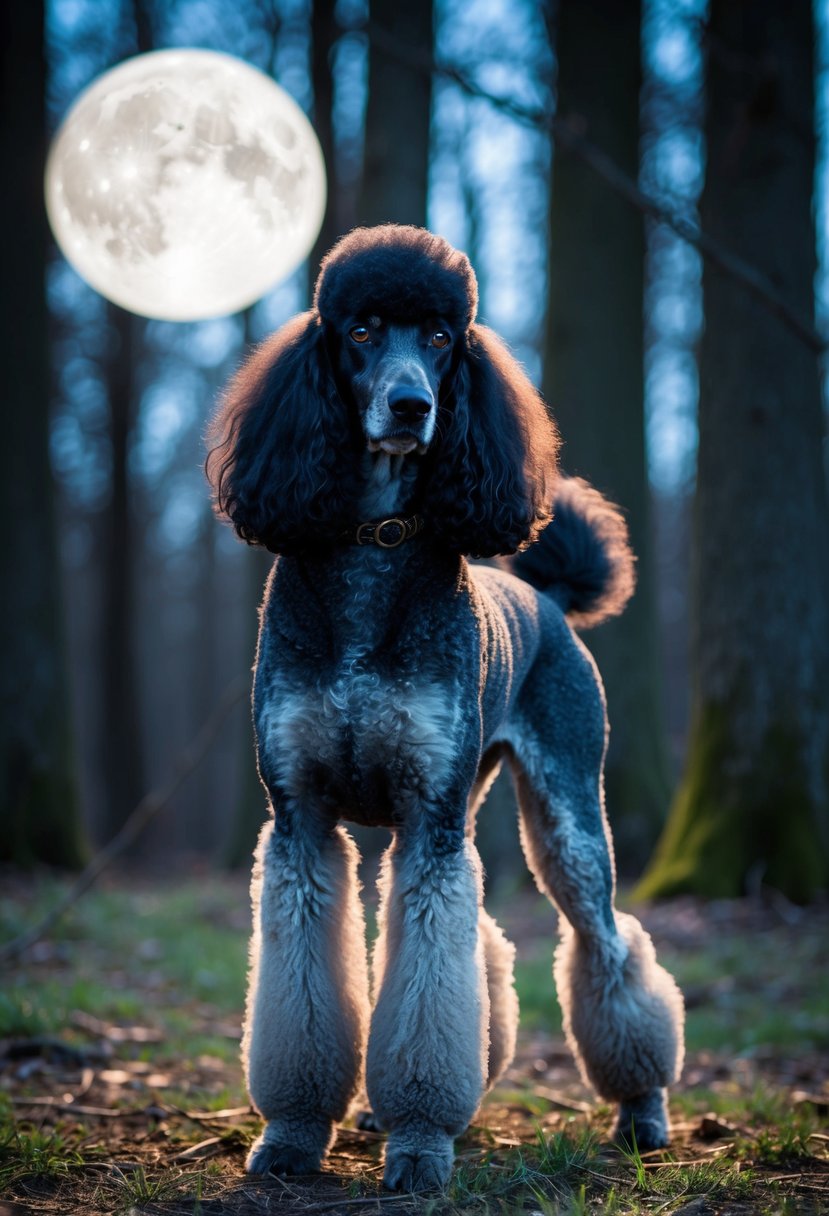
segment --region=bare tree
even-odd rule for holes
[[[429,153],[429,139],[432,83],[430,74],[391,56],[372,42],[369,49],[369,87],[366,117],[365,156],[359,218],[364,225],[392,222],[426,225]],[[393,0],[370,0],[370,18],[381,30],[393,33],[396,40],[415,53],[431,55],[433,40],[433,0],[414,0],[402,5]]]
[[[137,404],[135,373],[145,323],[117,305],[108,303],[107,312],[111,337],[107,362],[107,382],[110,413],[111,463],[110,503],[102,523],[103,617],[101,671],[100,758],[104,796],[103,834],[108,837],[119,830],[145,790],[138,677],[136,612],[137,592],[135,585],[136,553],[140,532],[134,520],[129,461]],[[121,14],[123,28],[121,38],[125,53],[145,53],[154,47],[149,10],[144,0],[130,0]]]
[[[685,771],[663,838],[640,891],[648,896],[690,890],[710,896],[732,896],[763,881],[802,901],[829,882],[829,521],[822,453],[823,429],[817,356],[730,278],[706,265],[704,275],[705,332],[701,348],[700,432],[693,544],[692,639],[692,725]],[[811,316],[816,262],[812,199],[815,161],[813,16],[810,0],[755,0],[748,6],[712,0],[707,38],[707,173],[701,208],[704,231],[762,270],[794,307]]]
[[[607,188],[584,162],[559,151],[554,161],[550,215],[550,270],[543,388],[558,420],[564,442],[563,459],[568,472],[585,476],[625,508],[638,561],[638,591],[624,615],[585,637],[597,659],[607,691],[611,738],[607,769],[607,799],[619,856],[629,865],[639,864],[662,826],[669,796],[667,760],[661,716],[649,494],[645,442],[643,366],[643,287],[645,244],[643,215]],[[548,17],[558,65],[558,111],[583,128],[585,135],[635,180],[639,158],[640,10],[639,0],[559,0],[555,18]]]
[[[44,8],[34,2],[3,6],[0,12],[2,114],[0,132],[2,163],[11,168],[2,194],[5,232],[2,334],[4,382],[4,441],[2,448],[3,543],[0,547],[0,577],[2,581],[2,692],[0,734],[2,753],[2,788],[0,792],[0,860],[77,866],[83,857],[72,760],[61,612],[62,602],[49,454],[49,351],[45,279],[48,242],[42,187],[46,140],[45,113]]]
[[[335,16],[336,0],[314,0],[311,21],[311,70],[314,101],[314,127],[319,140],[326,166],[328,182],[328,192],[323,224],[310,258],[311,275],[315,275],[322,257],[341,234],[341,208],[339,204],[339,186],[335,151],[333,118],[334,92],[333,58],[335,46],[340,32]]]
[[[110,336],[106,378],[110,415],[111,471],[109,504],[101,522],[102,543],[101,547],[103,612],[101,667],[100,759],[104,797],[103,819],[100,827],[107,838],[121,827],[143,792],[142,738],[140,724],[136,621],[137,590],[135,585],[136,549],[141,534],[134,518],[129,465],[129,452],[136,416],[135,347],[143,330],[143,323],[115,304],[107,304]]]

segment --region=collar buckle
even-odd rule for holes
[[[357,526],[352,540],[359,545],[375,544],[384,549],[395,549],[420,531],[423,522],[419,514],[409,517],[392,517],[376,522],[365,522]]]
[[[407,538],[408,530],[406,521],[397,517],[392,517],[381,522],[375,527],[374,540],[377,545],[383,548],[396,548]]]

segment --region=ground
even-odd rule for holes
[[[737,1216],[829,1212],[829,905],[798,909],[770,893],[753,900],[702,903],[683,898],[638,910],[685,993],[688,1010],[688,1060],[671,1102],[674,1137],[670,1152],[626,1155],[608,1145],[613,1112],[583,1088],[563,1040],[550,969],[556,922],[548,904],[524,888],[497,893],[493,910],[518,945],[522,1028],[517,1061],[457,1145],[457,1170],[445,1193],[417,1198],[382,1191],[381,1135],[344,1127],[322,1175],[313,1178],[250,1180],[243,1175],[243,1159],[258,1123],[247,1106],[237,1057],[249,913],[244,880],[204,872],[176,882],[111,876],[101,889],[83,896],[54,932],[5,972],[0,998],[0,1216],[22,1213],[163,1213],[167,1216],[284,1213],[480,1214],[681,1213],[685,1216]],[[62,888],[52,879],[25,880],[9,873],[0,876],[0,941],[13,937],[47,910]]]

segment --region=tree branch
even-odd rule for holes
[[[203,759],[226,717],[242,698],[249,686],[249,678],[237,678],[227,686],[213,710],[196,735],[180,754],[172,774],[165,783],[146,794],[132,811],[122,827],[106,846],[100,850],[51,910],[34,926],[0,948],[0,962],[5,963],[15,958],[44,937],[65,914],[92,885],[106,868],[130,846],[169,802],[184,781]]]
[[[810,319],[789,303],[758,268],[736,255],[709,236],[694,221],[670,208],[645,191],[604,152],[581,134],[575,121],[542,108],[526,106],[510,98],[495,96],[487,91],[462,70],[399,42],[391,33],[369,21],[361,27],[376,47],[399,62],[423,72],[451,80],[470,96],[480,99],[525,125],[548,131],[558,149],[577,157],[604,181],[612,190],[649,217],[668,226],[682,240],[696,248],[706,260],[740,284],[762,302],[767,309],[782,320],[807,346],[818,354],[824,353],[829,345]]]

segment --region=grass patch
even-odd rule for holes
[[[515,968],[516,988],[518,992],[522,1025],[525,1029],[540,1030],[551,1033],[559,1033],[561,1029],[561,1013],[552,976],[552,958],[555,941],[551,940],[549,944],[534,949],[517,960]]]
[[[78,978],[68,983],[62,978],[43,978],[37,985],[29,990],[14,990],[0,995],[0,1035],[11,1037],[29,1037],[56,1032],[70,1023],[72,1013],[79,1011],[105,1017],[113,1021],[130,1021],[142,1016],[144,1007],[138,994],[131,992],[114,993],[107,985],[89,977]]]
[[[57,1130],[43,1131],[30,1124],[22,1123],[8,1123],[0,1133],[0,1194],[20,1182],[32,1178],[59,1178],[65,1176],[72,1169],[84,1164],[84,1158],[79,1152],[68,1147],[62,1136]]]
[[[344,1216],[381,1199],[383,1216],[531,1216],[652,1216],[672,1213],[699,1197],[717,1212],[795,1213],[783,1174],[805,1179],[814,1192],[825,1175],[828,1142],[816,1138],[822,1124],[814,1106],[792,1104],[790,1092],[771,1083],[755,1084],[769,1047],[796,1055],[829,1043],[829,974],[820,961],[826,935],[772,930],[764,934],[761,968],[753,935],[720,925],[692,948],[659,953],[690,996],[688,1046],[710,1048],[713,1064],[698,1074],[706,1084],[672,1093],[672,1117],[682,1129],[673,1156],[625,1157],[607,1146],[614,1111],[597,1102],[586,1115],[565,1106],[577,1078],[557,1038],[562,1022],[551,973],[555,940],[548,907],[527,911],[517,970],[526,1070],[487,1098],[481,1120],[458,1144],[458,1164],[445,1194],[398,1200],[379,1191],[381,1141],[343,1132],[323,1179],[259,1185],[242,1178],[243,1155],[259,1122],[243,1111],[247,1101],[238,1059],[249,915],[244,881],[213,877],[170,885],[125,885],[89,892],[43,948],[29,953],[0,995],[0,1038],[60,1039],[78,1052],[10,1059],[4,1085],[17,1097],[76,1095],[77,1103],[125,1114],[103,1120],[41,1107],[14,1107],[0,1092],[0,1189],[18,1198],[38,1179],[79,1203],[64,1210],[141,1211],[184,1216],[221,1191],[220,1212],[233,1212],[259,1195],[262,1207],[290,1204],[292,1211],[314,1206]],[[49,878],[33,893],[0,900],[0,937],[12,937],[45,912],[61,888]],[[79,1010],[118,1028],[150,1028],[160,1041],[113,1037],[108,1058],[95,1034],[72,1020]],[[728,1124],[717,1143],[701,1140],[694,1130],[708,1111]],[[83,1089],[83,1071],[95,1073],[92,1089]]]
[[[112,1166],[105,1182],[99,1187],[99,1197],[106,1197],[107,1206],[117,1213],[132,1212],[137,1208],[148,1204],[157,1205],[186,1201],[193,1206],[190,1211],[198,1211],[201,1200],[205,1198],[206,1186],[209,1176],[205,1171],[183,1173],[175,1170],[149,1171],[140,1163],[131,1168]]]
[[[524,1210],[528,1203],[543,1212],[563,1211],[561,1203],[578,1203],[579,1191],[584,1197],[585,1189],[579,1172],[599,1160],[596,1136],[587,1128],[573,1134],[563,1133],[548,1135],[536,1124],[534,1139],[527,1144],[504,1152],[488,1151],[474,1161],[460,1161],[445,1192],[445,1199],[458,1211],[478,1210],[493,1211]]]
[[[750,1173],[742,1171],[740,1163],[726,1160],[702,1161],[687,1163],[674,1161],[667,1153],[663,1161],[645,1162],[635,1145],[631,1150],[619,1149],[630,1170],[630,1181],[635,1192],[646,1195],[666,1197],[670,1199],[705,1197],[719,1199],[747,1197],[752,1193]]]
[[[215,879],[207,890],[199,883],[141,889],[92,890],[57,925],[47,959],[42,961],[36,951],[25,959],[16,983],[0,993],[0,1037],[29,1037],[71,1030],[72,1014],[81,1011],[111,1023],[153,1025],[162,1032],[173,1055],[215,1055],[228,1061],[238,1056],[238,1045],[225,1034],[201,1033],[193,1006],[209,1006],[210,1021],[239,1016],[244,1000],[249,911],[243,889],[238,882]],[[51,907],[62,890],[60,882],[42,878],[29,902],[24,923],[19,904],[8,898],[0,900],[0,941],[12,938]],[[144,1054],[151,1059],[158,1053],[151,1049]]]
[[[756,951],[744,933],[714,932],[701,949],[690,951],[663,950],[659,958],[690,998],[686,1024],[686,1041],[689,1050],[726,1049],[743,1055],[762,1045],[800,1053],[829,1050],[829,970],[825,965],[825,947],[818,932],[797,934],[780,928],[764,932],[762,966],[758,966]]]

